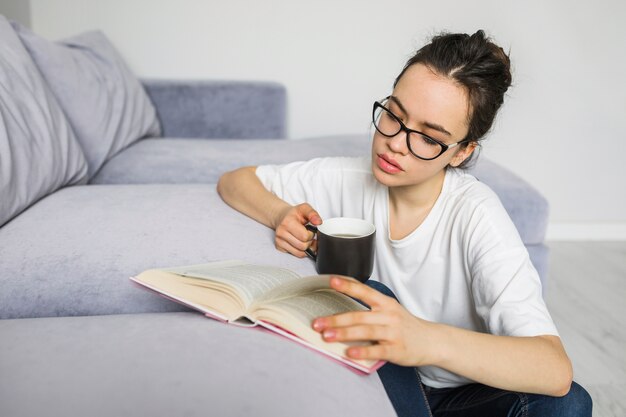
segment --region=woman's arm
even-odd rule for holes
[[[415,317],[392,298],[384,295],[365,285],[353,280],[332,278],[331,283],[332,287],[371,306],[373,310],[366,312],[349,313],[317,319],[313,324],[314,330],[321,331],[326,341],[373,341],[378,343],[369,347],[355,347],[348,349],[348,356],[357,359],[382,359],[406,366],[437,366],[486,385],[513,391],[559,396],[567,395],[572,381],[572,367],[558,336],[514,337],[490,335],[426,321]]]
[[[496,336],[439,324],[433,330],[436,344],[439,348],[434,365],[487,385],[518,392],[535,393],[554,396],[565,396],[570,388],[573,376],[572,366],[559,337],[549,335],[529,337]]]
[[[303,225],[310,223],[317,225],[322,223],[321,216],[307,203],[292,206],[266,189],[259,179],[256,174],[256,167],[252,166],[238,169],[222,175],[218,181],[217,190],[222,199],[230,206],[236,210],[271,228],[276,231],[275,243],[278,250],[289,253],[300,258],[306,256],[305,251],[313,242],[313,233],[307,230]]]
[[[266,189],[256,175],[256,166],[249,167],[245,167],[223,174],[220,178],[217,185],[217,190],[222,199],[230,206],[236,210],[275,230],[278,225],[277,223],[283,218],[282,213],[293,207]]]

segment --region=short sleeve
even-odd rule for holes
[[[295,200],[303,200],[307,188],[307,166],[311,166],[311,162],[300,161],[282,165],[261,165],[256,168],[256,174],[264,187],[282,199],[286,199],[287,195],[295,197]],[[290,203],[294,203],[292,200]]]
[[[307,161],[290,163],[283,165],[264,165],[256,167],[256,175],[264,186],[268,190],[291,205],[308,203],[321,215],[322,219],[343,216],[363,218],[365,203],[371,200],[374,190],[374,184],[369,162],[362,158],[334,157],[318,158]]]
[[[313,202],[315,195],[316,181],[315,174],[319,172],[323,161],[320,157],[309,161],[302,161],[281,165],[266,165],[258,166],[256,170],[256,174],[264,187],[280,198],[293,205],[305,202]]]
[[[540,278],[530,259],[527,251],[513,223],[498,199],[494,196],[483,201],[473,212],[470,220],[473,224],[468,248],[471,276],[471,285],[476,311],[489,333],[497,335],[516,336],[559,335],[543,299]]]

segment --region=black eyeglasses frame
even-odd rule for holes
[[[396,136],[401,132],[406,132],[406,139],[407,147],[411,154],[420,159],[428,161],[436,159],[448,150],[462,143],[471,142],[471,140],[467,138],[451,144],[446,144],[422,132],[408,128],[393,112],[382,104],[383,101],[387,101],[392,96],[388,96],[382,100],[374,102],[372,114],[372,119],[374,126],[379,133],[386,137],[391,138]],[[420,156],[413,151],[410,144],[410,136],[411,132],[417,134],[437,144],[441,147],[441,150],[435,157],[427,158]],[[384,134],[378,127],[376,121],[376,112],[379,107],[384,111],[385,111],[398,123],[400,127],[396,133],[392,135]]]

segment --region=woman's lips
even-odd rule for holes
[[[393,174],[404,171],[403,170],[396,161],[386,155],[378,154],[377,157],[377,164],[380,169],[387,173]]]

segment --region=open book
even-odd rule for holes
[[[355,343],[326,342],[319,333],[312,329],[312,320],[318,317],[368,309],[353,299],[330,288],[328,275],[302,277],[289,270],[272,266],[256,265],[240,261],[223,261],[204,264],[162,269],[151,269],[131,278],[134,282],[176,301],[202,312],[208,317],[241,326],[261,326],[311,348],[364,373],[372,373],[383,365],[384,361],[355,360],[345,356],[346,349]]]

